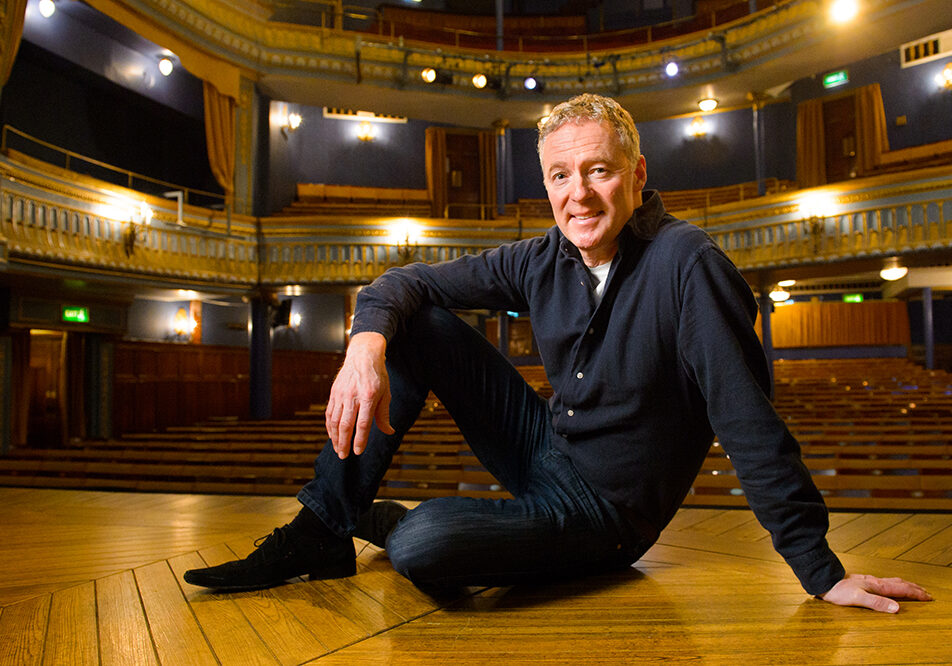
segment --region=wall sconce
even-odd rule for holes
[[[357,138],[363,142],[372,142],[375,138],[373,124],[367,120],[359,122],[357,133]]]
[[[289,321],[290,328],[295,329],[299,328],[302,322],[302,315],[298,312],[292,312]]]
[[[691,121],[687,131],[688,135],[697,138],[704,136],[707,132],[707,127],[703,117],[697,116]]]
[[[196,320],[190,317],[188,313],[184,307],[180,307],[173,316],[172,327],[175,336],[179,338],[190,338],[194,332],[197,326]]]
[[[399,265],[404,265],[418,259],[418,245],[421,235],[421,230],[420,225],[413,221],[408,219],[402,219],[394,222],[390,227],[388,237],[388,241],[396,248]]]
[[[708,112],[712,111],[717,108],[719,102],[716,98],[710,97],[698,101],[698,106],[702,112]]]
[[[890,257],[886,259],[883,267],[880,272],[880,276],[883,280],[890,281],[895,281],[904,277],[908,272],[908,268],[900,264],[898,257]]]
[[[273,128],[279,128],[282,135],[285,139],[302,125],[303,121],[301,114],[294,112],[290,112],[287,103],[282,102],[273,104],[269,119],[270,123]]]
[[[952,62],[946,64],[942,70],[936,75],[935,80],[938,86],[947,90],[952,90]]]
[[[132,208],[129,213],[127,225],[122,234],[123,249],[127,257],[130,257],[134,252],[138,234],[145,226],[149,225],[154,214],[152,210],[145,202],[141,202],[137,208]]]

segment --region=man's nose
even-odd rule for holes
[[[571,196],[575,200],[584,200],[590,193],[590,185],[587,178],[580,176],[574,180]]]

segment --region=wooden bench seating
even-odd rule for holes
[[[832,508],[952,510],[952,374],[925,370],[900,358],[847,361],[785,361],[775,364],[778,410],[801,445],[803,461]],[[140,490],[290,495],[311,478],[313,458],[324,444],[323,405],[315,404],[292,419],[261,422],[218,418],[190,427],[175,427],[161,433],[133,433],[113,440],[80,443],[66,448],[17,450],[0,459],[0,484]],[[418,499],[448,495],[497,498],[509,495],[478,462],[444,407],[431,395],[418,421],[407,434],[380,486],[379,497]],[[686,501],[687,505],[742,506],[745,500],[736,475],[721,446],[714,443]],[[552,393],[541,366],[525,366],[518,369],[543,395]]]
[[[283,215],[337,215],[341,214],[362,215],[388,214],[427,217],[431,215],[431,202],[428,191],[423,189],[374,187],[303,183],[297,183],[296,200],[289,206],[282,210]]]

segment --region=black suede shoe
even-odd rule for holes
[[[385,548],[387,537],[397,523],[408,511],[406,507],[397,502],[386,500],[374,503],[359,519],[353,536],[368,541],[379,548]]]
[[[274,530],[271,534],[255,542],[257,548],[246,558],[207,568],[185,571],[184,580],[191,584],[223,591],[253,590],[275,586],[291,578],[308,574],[312,580],[338,578],[354,575],[356,571],[354,544],[351,538],[342,538],[329,533],[316,536],[303,535],[289,524]]]

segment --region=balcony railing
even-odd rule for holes
[[[161,210],[152,224],[139,224],[104,213],[110,199],[90,188],[71,185],[66,177],[32,178],[11,161],[0,156],[0,239],[10,270],[15,263],[133,275],[181,284],[218,284],[241,288],[268,285],[321,283],[360,284],[371,281],[389,267],[413,261],[438,262],[477,252],[517,238],[544,232],[542,226],[519,230],[518,220],[496,219],[491,228],[477,220],[419,220],[423,228],[419,243],[396,245],[386,239],[385,219],[353,216],[344,225],[316,224],[289,215],[271,230],[265,224],[258,235],[253,230],[251,217],[243,222],[244,233],[228,233],[221,222],[203,228],[176,225],[171,210]],[[836,263],[859,258],[952,249],[952,177],[942,168],[854,181],[837,190],[834,186],[778,194],[712,208],[693,221],[703,225],[742,270]],[[804,202],[813,195],[826,195],[828,209],[811,208]]]

